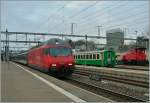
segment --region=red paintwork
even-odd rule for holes
[[[60,56],[54,57],[49,55],[45,55],[44,53],[44,49],[46,48],[57,47],[55,48],[64,47],[72,48],[68,45],[43,45],[43,46],[30,50],[27,57],[28,59],[28,64],[31,65],[36,66],[43,69],[51,69],[52,64],[56,64],[56,69],[58,70],[62,69],[60,67],[60,65],[64,64],[62,65],[65,65],[65,67],[69,67],[68,63],[69,65],[69,63],[73,64],[74,67],[74,59],[73,55],[67,56]]]
[[[125,61],[146,61],[146,57],[145,50],[141,50],[140,48],[136,48],[134,49],[129,51],[122,55],[122,60]]]

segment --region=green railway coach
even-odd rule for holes
[[[109,66],[113,66],[111,67],[115,66],[116,62],[116,56],[115,51],[109,50],[104,50],[102,51],[96,51],[82,52],[78,52],[74,54],[75,62],[76,64],[83,65],[87,65],[102,66],[106,67]]]

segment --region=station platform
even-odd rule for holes
[[[80,88],[73,85],[57,79],[48,75],[33,69],[17,64],[13,62],[1,62],[1,72],[2,76],[1,81],[1,98],[2,102],[111,102],[113,101],[109,99],[95,94]]]

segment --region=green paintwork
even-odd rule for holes
[[[74,61],[76,62],[76,64],[89,65],[94,65],[101,66],[102,64],[101,65],[101,60],[87,60],[83,59],[85,60],[78,60]]]
[[[88,65],[103,66],[115,66],[116,62],[116,56],[114,51],[103,50],[105,51],[95,52],[97,53],[93,52],[94,53],[91,52],[87,53],[89,52],[83,53],[85,52],[80,52],[80,54],[84,55],[83,54],[85,55],[88,54],[100,54],[100,59],[92,59],[94,58],[90,59],[75,59],[75,63],[78,64],[84,65]],[[78,53],[76,54],[74,55],[78,55]]]

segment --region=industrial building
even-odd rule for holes
[[[149,39],[143,36],[141,37],[137,37],[137,46],[140,47],[146,48],[148,51],[149,47]]]
[[[120,50],[118,49],[124,45],[124,33],[121,29],[117,28],[118,29],[114,29],[106,31],[106,49],[109,49]]]

